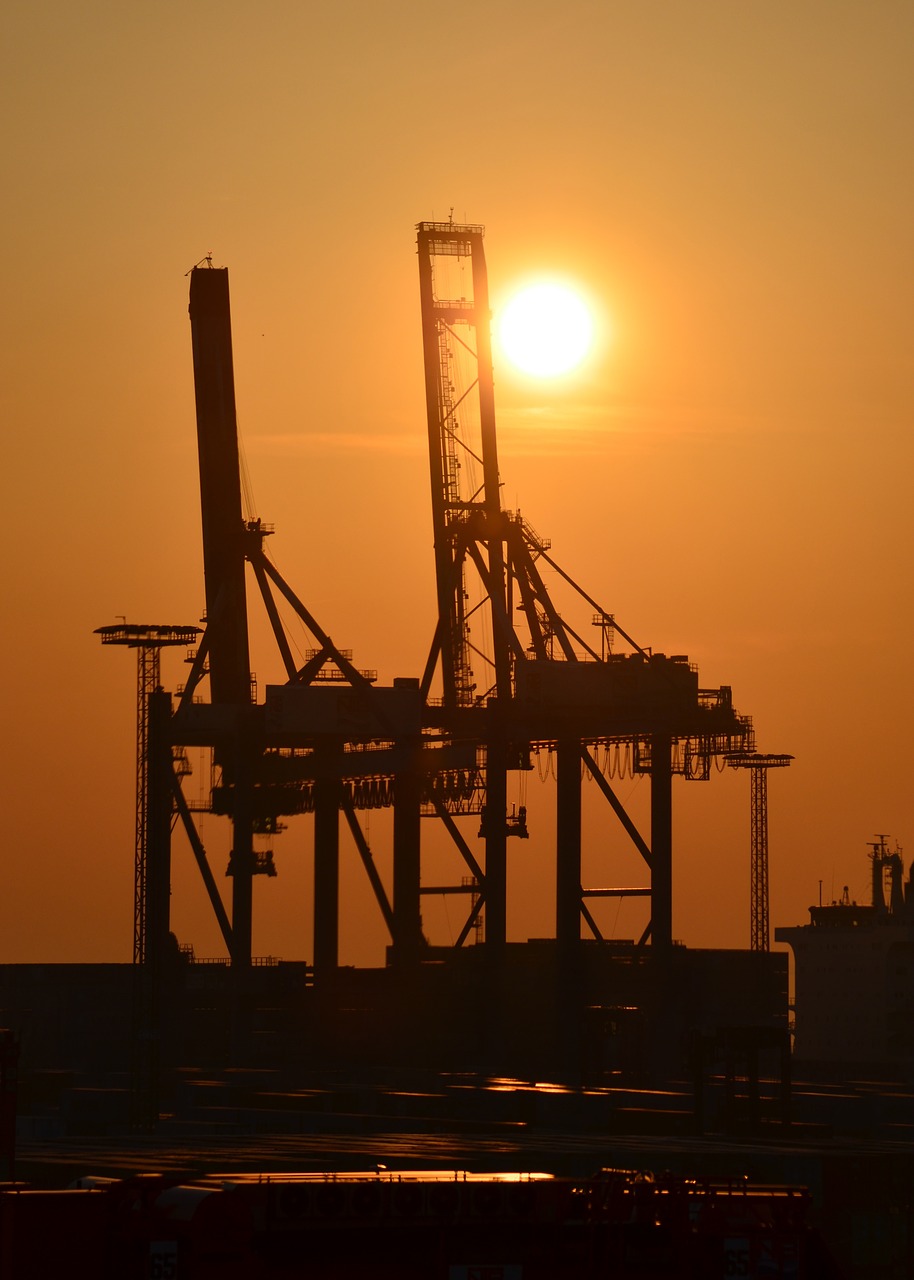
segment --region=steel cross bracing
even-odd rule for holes
[[[191,308],[208,622],[176,706],[168,694],[156,694],[158,739],[155,830],[166,866],[173,813],[184,826],[232,960],[239,972],[251,965],[252,878],[273,871],[272,857],[254,849],[254,836],[278,833],[287,814],[314,813],[314,962],[321,973],[337,966],[340,897],[339,824],[345,818],[391,937],[394,962],[413,963],[424,954],[420,895],[444,889],[421,882],[419,818],[432,815],[444,826],[463,864],[461,882],[446,891],[466,894],[472,903],[458,946],[476,929],[485,906],[485,944],[495,955],[505,942],[507,838],[526,835],[523,815],[507,812],[507,774],[531,768],[531,751],[553,752],[558,783],[556,936],[566,949],[580,939],[581,920],[600,937],[586,899],[613,894],[651,896],[651,920],[642,937],[662,949],[671,943],[671,778],[707,778],[715,757],[752,746],[750,722],[732,709],[729,689],[701,690],[691,664],[643,649],[552,559],[550,546],[521,515],[500,506],[487,278],[481,227],[427,222],[419,225],[419,256],[438,619],[423,677],[383,686],[334,643],[264,550],[271,528],[241,513],[227,273],[207,266],[191,273]],[[581,887],[581,777],[590,774],[650,871],[650,887]],[[282,662],[286,683],[269,685],[258,703],[248,656],[246,565],[250,565]],[[193,819],[198,807],[232,820],[232,912],[224,906]],[[213,749],[216,781],[206,802],[188,803],[170,756],[191,744]],[[651,839],[642,836],[616,796],[609,779],[622,768],[651,775]],[[359,810],[393,809],[393,884],[385,885],[358,819]],[[600,626],[600,641],[592,645],[557,604],[556,588],[565,590]],[[462,814],[479,816],[484,859],[458,824]],[[298,653],[282,617],[290,615],[311,636],[306,651]]]
[[[638,645],[552,558],[549,545],[520,514],[501,507],[495,420],[487,275],[481,226],[426,221],[417,227],[432,509],[439,619],[421,683],[427,724],[449,740],[475,743],[482,756],[479,795],[484,798],[486,941],[498,947],[504,940],[505,837],[513,832],[506,809],[506,774],[528,766],[531,745],[554,752],[558,762],[557,937],[571,945],[579,936],[581,919],[600,936],[585,897],[636,892],[651,897],[651,920],[642,936],[663,949],[671,944],[671,777],[708,778],[712,759],[752,748],[751,722],[733,712],[729,689],[702,690],[687,659],[654,654]],[[585,769],[593,776],[651,872],[651,889],[581,889],[580,776]],[[652,776],[651,840],[644,840],[619,802],[591,749],[609,743],[628,743],[633,769]],[[602,632],[598,648],[591,644],[557,605],[552,583],[589,607]],[[612,653],[616,638],[628,646],[629,652]]]
[[[137,733],[136,756],[136,820],[134,898],[134,929],[133,964],[142,964],[146,957],[146,892],[148,783],[149,699],[161,682],[160,647],[142,645],[137,650]]]
[[[213,749],[215,781],[207,801],[188,802],[177,776],[171,776],[167,797],[182,821],[235,969],[250,966],[254,876],[275,873],[271,854],[254,848],[255,836],[278,834],[287,815],[313,813],[315,834],[314,969],[324,971],[336,967],[339,902],[339,819],[345,817],[398,954],[416,954],[423,944],[419,912],[419,817],[424,813],[473,810],[479,779],[474,746],[443,742],[439,733],[424,734],[418,679],[396,680],[391,688],[376,686],[377,673],[355,668],[350,651],[338,647],[267,556],[264,543],[272,528],[242,515],[227,271],[207,265],[191,271],[190,297],[207,609],[207,625],[176,706],[162,702],[162,723],[173,748],[197,745]],[[285,670],[286,684],[268,686],[260,704],[249,669],[245,563],[251,567]],[[228,871],[232,884],[231,914],[224,906],[193,818],[196,811],[221,813],[232,821],[232,847]],[[384,885],[356,812],[381,807],[393,808],[393,896]],[[310,647],[297,657],[282,611],[310,635]],[[168,841],[160,823],[159,838]]]

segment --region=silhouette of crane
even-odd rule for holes
[[[664,655],[640,645],[549,554],[551,547],[519,513],[502,507],[497,447],[488,285],[481,224],[419,222],[417,230],[438,619],[421,685],[427,726],[451,743],[477,747],[476,789],[486,853],[477,903],[485,902],[485,944],[493,958],[506,946],[507,838],[526,833],[526,824],[507,812],[507,776],[532,769],[531,751],[554,754],[556,785],[555,864],[557,952],[568,959],[569,973],[578,959],[582,919],[598,940],[603,940],[585,898],[638,895],[650,901],[650,919],[639,941],[664,958],[672,952],[672,780],[675,772],[691,780],[707,779],[711,758],[749,750],[752,724],[734,711],[730,687],[699,689],[697,671],[684,655]],[[582,888],[582,777],[592,777],[650,871],[650,886]],[[626,743],[636,772],[650,775],[650,838],[643,838],[602,771],[597,756]],[[561,592],[573,611],[587,607],[602,629],[599,651],[574,627],[556,592]],[[618,638],[631,652],[611,652],[609,638]]]

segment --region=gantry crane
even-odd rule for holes
[[[277,834],[288,814],[314,814],[314,972],[319,986],[338,966],[341,885],[338,819],[344,815],[386,925],[394,967],[417,966],[428,953],[420,909],[423,892],[465,893],[471,906],[456,947],[477,930],[485,908],[484,951],[498,966],[506,944],[508,839],[525,834],[524,814],[507,812],[508,775],[530,769],[532,752],[549,752],[556,762],[555,923],[559,1005],[573,989],[583,922],[602,941],[589,898],[638,895],[650,899],[650,917],[641,936],[659,962],[672,952],[672,778],[708,779],[712,759],[753,749],[751,722],[734,711],[730,688],[701,689],[696,670],[684,656],[665,656],[640,645],[551,557],[551,547],[521,515],[501,507],[483,228],[446,223],[419,223],[418,242],[438,617],[423,676],[377,685],[377,673],[355,667],[351,652],[336,645],[265,552],[271,528],[242,512],[227,271],[206,264],[192,270],[190,289],[207,616],[186,684],[177,699],[157,687],[148,697],[148,856],[167,869],[174,813],[182,819],[228,949],[240,1009],[251,964],[254,876],[274,873],[272,857],[254,849],[255,836]],[[649,886],[582,886],[582,774],[589,773],[649,870]],[[250,674],[245,565],[250,565],[279,650],[286,681],[266,687],[261,702]],[[422,883],[420,818],[439,819],[464,862],[464,875],[456,887]],[[195,807],[231,820],[231,917],[223,904],[194,821]],[[606,760],[623,749],[633,771],[651,776],[649,839],[642,835],[610,783]],[[174,757],[191,744],[213,749],[215,782],[206,800],[192,806],[184,797]],[[359,809],[392,808],[392,884],[386,887],[358,817]],[[561,590],[600,627],[600,642],[591,644],[558,604]],[[296,657],[279,608],[291,609],[314,646]],[[479,858],[457,819],[477,817],[485,855]],[[169,906],[166,879],[155,935],[167,939]]]
[[[572,952],[580,939],[581,917],[599,937],[586,896],[637,894],[651,898],[651,918],[640,940],[665,954],[672,944],[672,825],[671,782],[674,771],[707,779],[711,757],[751,748],[751,723],[734,712],[729,688],[700,690],[696,671],[684,657],[665,657],[639,645],[551,558],[549,542],[538,536],[521,514],[502,509],[497,455],[488,290],[482,225],[423,221],[417,228],[432,506],[439,619],[421,684],[428,722],[454,741],[477,744],[481,765],[476,797],[481,810],[486,859],[481,888],[486,908],[486,946],[499,949],[505,940],[506,841],[512,827],[506,811],[507,771],[529,767],[530,748],[549,749],[557,760],[556,935],[560,951]],[[596,782],[650,870],[650,888],[581,888],[581,776],[585,768]],[[639,833],[597,762],[598,748],[628,742],[639,770],[651,776],[651,839]],[[557,608],[546,574],[594,612],[604,638],[597,651]],[[605,642],[607,628],[631,649],[615,654]]]
[[[252,963],[253,877],[276,874],[272,856],[254,848],[255,836],[278,834],[287,815],[314,814],[314,972],[321,978],[332,973],[338,965],[340,896],[339,817],[345,818],[389,933],[395,962],[415,962],[424,948],[420,907],[419,832],[423,804],[460,804],[473,789],[472,755],[423,734],[419,679],[402,677],[386,688],[376,685],[377,672],[355,667],[350,650],[339,648],[272,563],[264,546],[273,529],[242,511],[234,387],[228,272],[207,262],[191,271],[190,312],[194,368],[207,620],[179,698],[157,688],[149,695],[143,790],[149,855],[165,876],[155,937],[168,937],[170,843],[173,814],[181,818],[239,982]],[[285,670],[285,684],[267,685],[261,703],[250,670],[245,565],[251,566]],[[233,826],[228,871],[232,884],[231,914],[225,908],[193,817],[198,809],[227,816]],[[393,883],[391,896],[379,873],[357,812],[380,807],[393,809]],[[191,804],[184,796],[173,758],[191,745],[212,749],[216,779],[206,800]],[[291,611],[314,645],[297,660],[279,606]],[[152,952],[145,947],[137,958],[152,972]],[[209,700],[200,698],[208,677]]]

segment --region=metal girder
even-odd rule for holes
[[[208,860],[204,846],[195,825],[178,777],[172,774],[172,786],[175,804],[196,861],[227,949],[231,956],[233,948],[232,928]]]

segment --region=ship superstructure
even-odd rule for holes
[[[796,1061],[834,1066],[861,1064],[906,1067],[914,1065],[914,886],[910,870],[906,878],[901,848],[889,848],[886,835],[880,835],[869,845],[871,869],[871,902],[865,905],[852,901],[846,885],[838,902],[810,907],[809,925],[776,928],[775,939],[789,944],[795,957]]]

